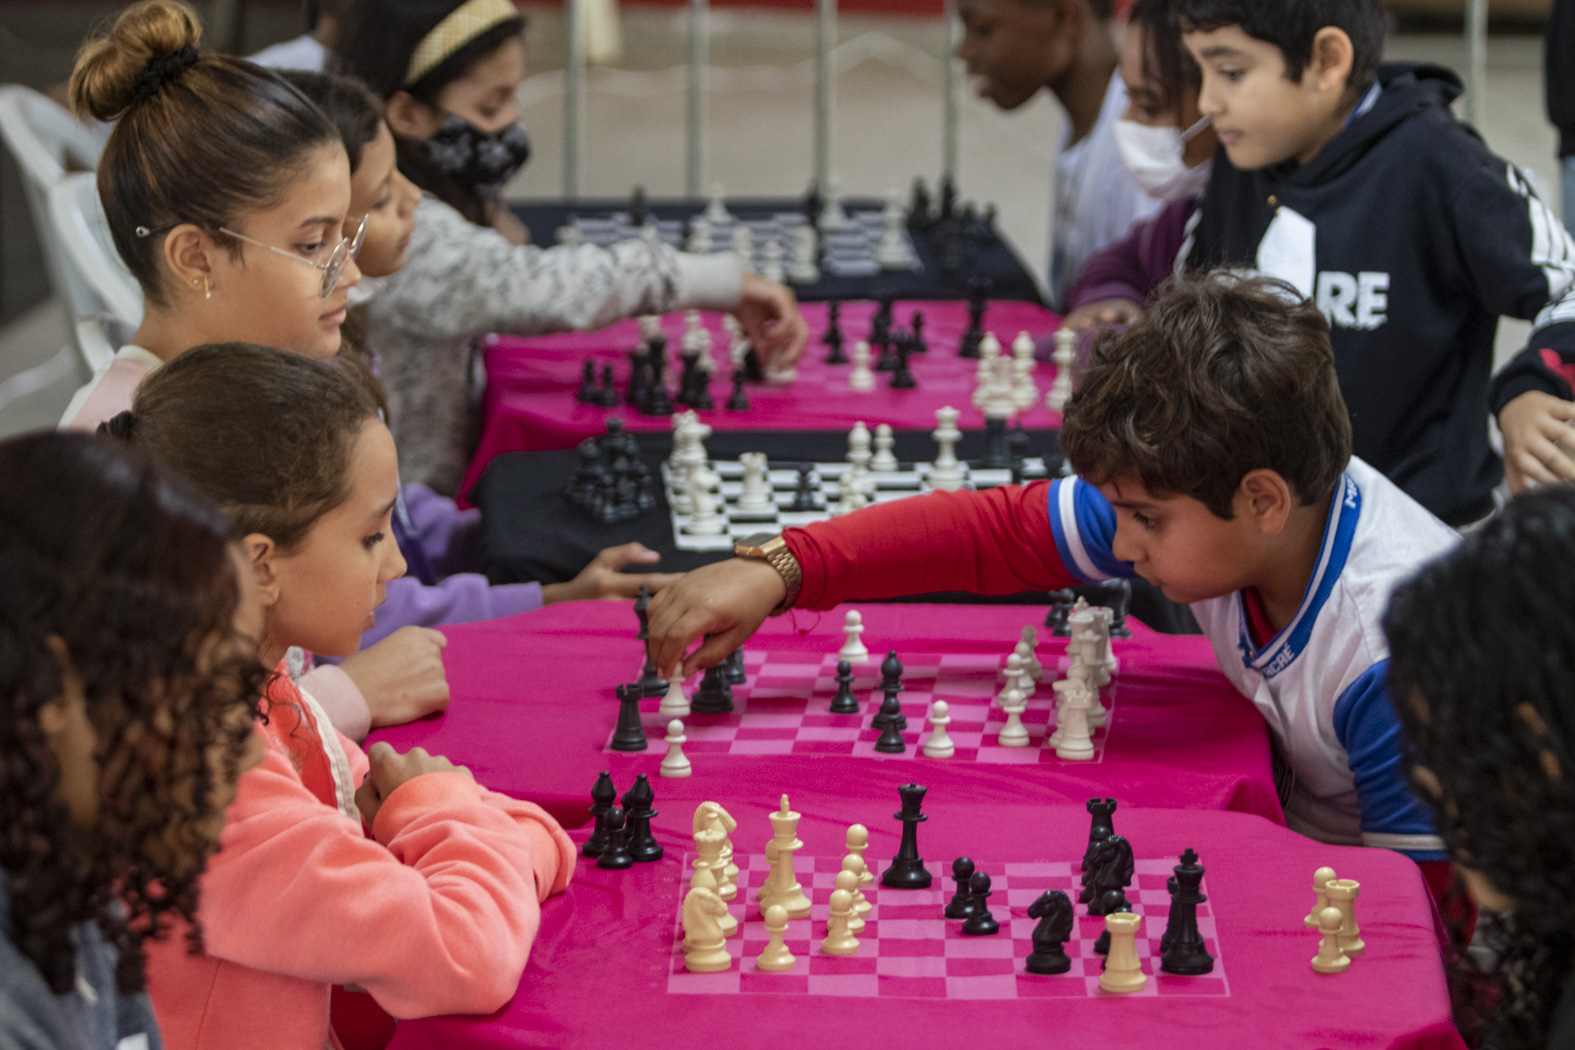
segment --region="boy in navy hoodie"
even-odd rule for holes
[[[1489,514],[1504,467],[1488,440],[1489,381],[1498,316],[1537,319],[1529,346],[1492,386],[1514,481],[1575,476],[1575,465],[1541,434],[1575,433],[1560,420],[1575,417],[1568,382],[1546,363],[1575,358],[1575,270],[1575,244],[1534,190],[1528,174],[1493,154],[1447,107],[1463,91],[1456,75],[1436,65],[1379,64],[1386,18],[1379,0],[1178,0],[1185,45],[1204,71],[1199,109],[1212,117],[1229,164],[1217,163],[1179,260],[1189,267],[1244,266],[1284,279],[1312,300],[1330,322],[1339,380],[1351,417],[1355,452],[1448,524],[1465,525]]]

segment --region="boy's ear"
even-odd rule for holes
[[[1277,535],[1283,530],[1296,503],[1295,495],[1283,477],[1273,470],[1257,469],[1245,474],[1238,490],[1240,496],[1246,500],[1252,518],[1260,532],[1265,535]]]
[[[280,555],[278,547],[270,537],[260,533],[250,533],[241,540],[241,547],[247,562],[255,574],[264,608],[271,608],[279,600],[280,584],[277,560]]]
[[[1325,26],[1318,31],[1312,43],[1310,58],[1303,72],[1303,85],[1312,87],[1321,93],[1342,94],[1348,85],[1354,62],[1354,48],[1350,38],[1344,30],[1333,26]]]
[[[441,111],[418,100],[408,92],[401,90],[391,95],[385,105],[385,119],[394,135],[398,138],[415,142],[423,142],[432,137],[446,118]]]

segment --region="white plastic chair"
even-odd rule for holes
[[[68,330],[76,333],[78,321],[96,309],[89,289],[82,285],[66,264],[53,232],[48,213],[48,193],[66,177],[68,164],[90,172],[96,167],[102,148],[101,140],[50,99],[20,85],[0,85],[0,135],[20,170],[49,279],[67,315]],[[98,348],[78,341],[77,349],[91,369],[102,363],[95,359]]]
[[[84,297],[72,322],[74,332],[82,321],[108,316],[132,331],[140,324],[144,306],[141,289],[115,250],[97,190],[96,179],[92,173],[67,174],[47,195],[47,212],[49,225],[71,279],[82,291]]]

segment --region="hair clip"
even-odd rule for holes
[[[140,226],[135,227],[135,233],[138,238],[147,238],[152,232],[148,227],[139,225]]]

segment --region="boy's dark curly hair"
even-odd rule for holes
[[[1547,1046],[1547,1025],[1575,961],[1575,733],[1575,490],[1561,486],[1526,494],[1396,591],[1383,623],[1391,648],[1391,689],[1406,738],[1412,780],[1435,809],[1437,826],[1455,862],[1479,873],[1501,893],[1529,905],[1484,928],[1483,937],[1499,956],[1495,987],[1484,987],[1479,975],[1458,971],[1451,984],[1472,993],[1456,1004],[1466,1023],[1485,1016],[1487,1043],[1500,1050]]]
[[[200,945],[196,884],[222,828],[224,789],[236,779],[266,675],[256,658],[256,640],[237,636],[233,622],[239,596],[228,521],[215,505],[132,447],[85,435],[48,433],[0,442],[0,865],[9,883],[13,940],[57,994],[70,990],[76,971],[72,926],[94,920],[119,953],[117,987],[127,994],[144,988],[142,943],[167,933],[173,916],[192,922],[193,947]],[[40,707],[65,695],[67,669],[50,649],[50,638],[63,643],[96,737],[98,813],[93,829],[77,829],[57,793],[60,765],[40,726]]]

